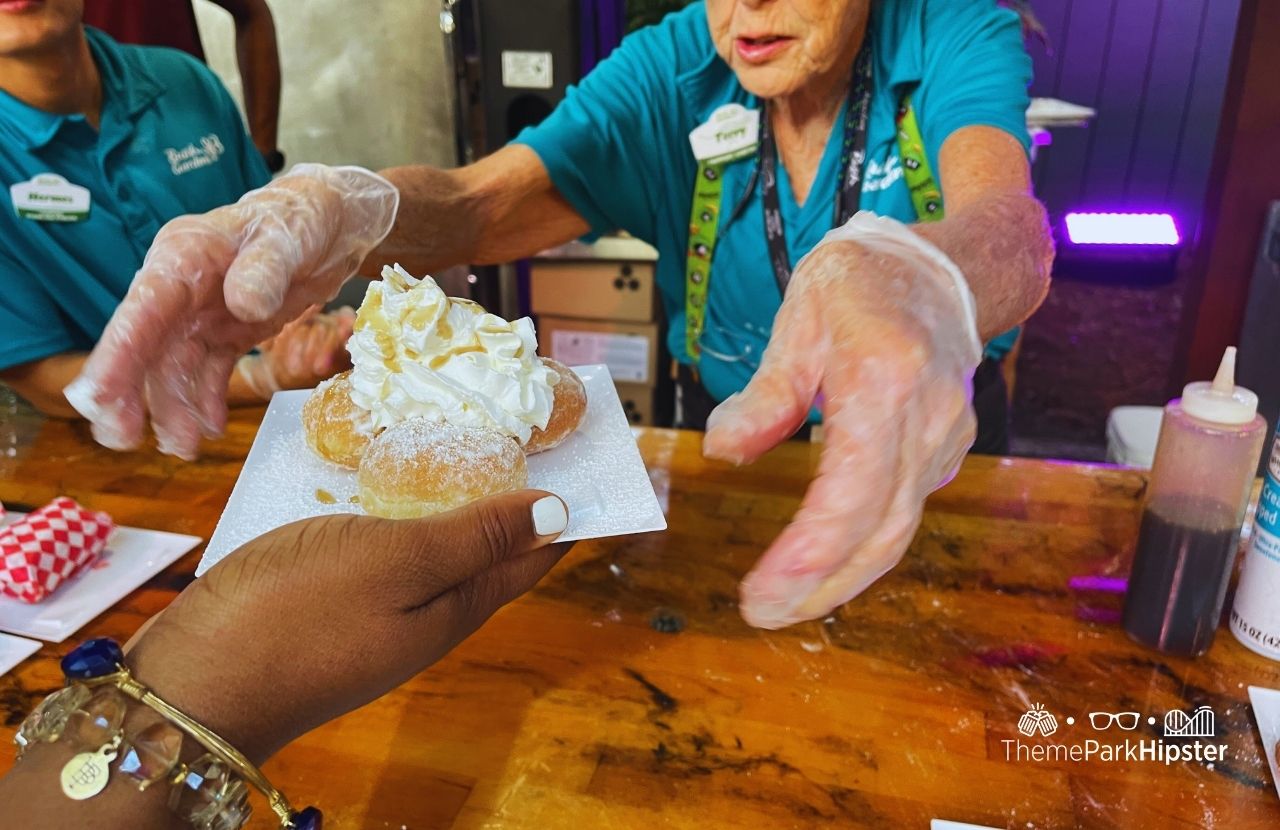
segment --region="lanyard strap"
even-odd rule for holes
[[[911,96],[907,94],[898,110],[896,122],[900,162],[903,169],[903,177],[919,222],[937,221],[944,218],[942,195],[934,177],[924,148],[923,141],[911,101]]]
[[[858,208],[862,186],[862,168],[866,153],[868,116],[872,89],[872,65],[869,38],[861,48],[855,60],[845,119],[840,164],[841,175],[836,187],[833,227],[842,226]],[[780,294],[784,296],[791,274],[791,265],[785,238],[785,232],[777,186],[777,149],[770,122],[769,109],[766,102],[762,116],[759,161],[765,232],[770,262]]]
[[[699,163],[692,201],[686,262],[686,351],[696,364],[700,357],[700,338],[704,329],[712,262],[717,238],[722,196],[722,176],[725,166],[737,159],[731,158]],[[897,142],[904,178],[919,222],[938,221],[944,216],[942,196],[929,164],[909,94],[897,112]],[[865,111],[860,114],[863,128],[862,147],[857,149],[850,141],[849,121],[846,117],[845,144],[841,151],[846,174],[838,191],[836,226],[843,225],[857,208],[861,185],[861,157],[856,167],[849,167],[856,148],[860,157],[865,155]],[[782,260],[789,278],[789,264],[782,241]],[[850,200],[847,185],[854,184],[854,198]],[[779,213],[777,226],[781,235],[782,225]]]
[[[686,351],[695,363],[700,359],[700,339],[704,325],[712,259],[716,243],[722,194],[722,174],[726,161],[699,161],[692,202],[686,265]]]

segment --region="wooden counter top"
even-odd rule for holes
[[[732,828],[831,827],[926,828],[933,817],[1011,828],[1277,828],[1280,808],[1247,700],[1247,685],[1280,687],[1280,666],[1249,653],[1223,628],[1210,654],[1197,661],[1167,658],[1133,645],[1113,622],[1119,598],[1070,591],[1070,576],[1123,573],[1145,477],[1136,472],[1062,463],[972,457],[952,484],[933,497],[914,545],[902,565],[832,617],[779,632],[754,631],[742,622],[735,606],[737,581],[795,510],[818,451],[800,442],[782,447],[752,468],[736,470],[702,461],[697,434],[643,429],[638,441],[671,524],[668,532],[582,543],[529,595],[509,606],[445,660],[394,693],[301,739],[270,762],[266,772],[297,803],[315,803],[337,828]],[[227,435],[193,465],[149,453],[115,454],[93,445],[84,426],[45,422],[24,442],[16,459],[0,459],[0,501],[38,505],[61,493],[110,512],[123,524],[210,536],[249,446],[261,412],[236,413]],[[107,634],[123,641],[189,581],[200,552],[189,555],[61,645],[47,647],[0,680],[0,771],[13,763],[12,731],[36,701],[61,683],[56,659],[82,638]],[[1211,705],[1227,758],[1215,764],[1006,760],[1007,741],[1036,744],[1159,739],[1165,711]],[[1055,715],[1061,729],[1051,738],[1021,738],[1016,722],[1036,702]],[[1145,719],[1134,733],[1092,731],[1088,712],[1140,711]],[[252,827],[271,827],[260,804]]]

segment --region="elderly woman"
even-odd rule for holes
[[[231,207],[176,221],[162,231],[105,341],[67,397],[95,422],[98,439],[114,447],[136,446],[149,416],[164,449],[193,455],[201,434],[217,434],[225,415],[218,391],[236,354],[309,304],[329,297],[366,256],[373,265],[398,259],[415,270],[510,260],[571,239],[623,229],[659,248],[658,275],[687,418],[695,419],[701,402],[721,402],[707,421],[705,454],[745,464],[821,416],[826,433],[821,465],[798,514],[741,586],[742,612],[756,626],[777,627],[824,614],[862,590],[898,562],[917,528],[925,495],[947,481],[973,440],[972,385],[984,341],[1025,320],[1046,293],[1051,248],[1042,207],[1030,196],[1024,114],[1029,67],[1015,14],[978,0],[707,0],[627,38],[546,120],[485,160],[454,171],[414,165],[374,174],[355,168],[301,167]]]

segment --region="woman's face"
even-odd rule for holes
[[[785,97],[798,91],[816,78],[840,72],[850,72],[867,20],[871,0],[706,0],[709,28],[717,51],[733,70],[744,88],[762,98]]]
[[[83,8],[81,0],[0,0],[0,57],[16,57],[41,51],[66,38],[80,24]]]

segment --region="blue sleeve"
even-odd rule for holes
[[[926,147],[936,163],[937,154],[946,138],[961,127],[983,125],[1004,130],[1029,149],[1030,142],[1024,118],[1029,101],[1027,89],[1032,77],[1032,62],[1024,46],[1019,18],[1014,11],[997,7],[994,0],[925,0],[923,15],[923,72],[919,95],[912,99],[918,105],[918,119]]]
[[[675,56],[669,27],[657,26],[643,29],[625,38],[619,48],[587,75],[580,84],[569,88],[564,99],[540,125],[523,130],[514,142],[530,147],[543,162],[556,189],[591,226],[588,240],[620,229],[651,243],[656,233],[657,213],[664,208],[659,188],[664,179],[662,159],[671,151],[668,133],[678,101],[674,70]]]
[[[40,286],[39,275],[19,267],[4,251],[0,249],[0,330],[5,334],[0,339],[0,370],[38,360],[75,349],[76,344],[67,328],[60,311]]]

